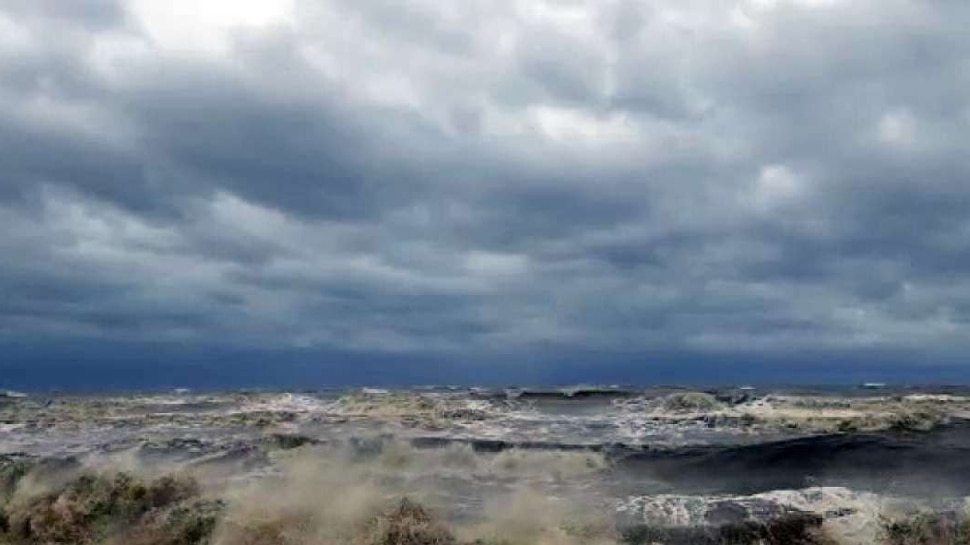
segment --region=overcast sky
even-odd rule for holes
[[[502,358],[569,351],[678,354],[710,358],[746,353],[783,362],[794,354],[911,354],[961,361],[970,344],[970,3],[962,0],[127,0],[4,0],[0,5],[0,342],[25,346],[216,345],[239,350],[342,351],[408,358]]]

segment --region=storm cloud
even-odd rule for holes
[[[611,350],[714,355],[756,353],[782,360],[794,353],[920,353],[954,356],[970,346],[970,3],[945,0],[688,0],[684,1],[468,0],[326,0],[88,0],[69,2],[7,0],[0,10],[0,339],[99,342],[219,343],[233,348],[372,351],[412,357]]]

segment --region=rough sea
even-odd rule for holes
[[[103,395],[7,394],[0,396],[0,543],[274,543],[670,543],[962,543],[970,485],[970,388],[893,388],[871,386],[829,388],[711,388],[580,386],[565,388],[484,388],[440,387],[306,391],[157,392]],[[119,497],[151,497],[159,480],[174,476],[194,484],[165,503],[119,504]],[[207,514],[197,532],[179,527],[187,504]],[[398,517],[416,517],[423,531],[400,530]],[[144,484],[145,494],[128,491],[130,481]],[[919,541],[918,532],[952,541]]]

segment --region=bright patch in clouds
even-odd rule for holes
[[[294,8],[292,0],[134,0],[131,4],[133,13],[157,44],[164,48],[185,53],[196,52],[224,52],[227,46],[228,35],[234,29],[244,27],[260,27],[291,22]]]
[[[755,186],[754,201],[759,210],[769,211],[774,207],[794,202],[803,190],[803,181],[796,176],[788,166],[775,164],[762,167]]]
[[[916,121],[908,111],[904,110],[898,110],[884,115],[880,120],[878,125],[877,132],[879,140],[884,144],[895,147],[908,147],[915,143]]]
[[[543,135],[553,140],[565,143],[580,143],[594,145],[607,145],[634,142],[638,135],[637,126],[623,115],[617,114],[604,117],[573,109],[546,107],[537,107],[531,113],[539,129]]]

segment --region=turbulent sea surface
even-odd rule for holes
[[[966,498],[970,497],[970,390],[961,388],[909,389],[711,389],[584,387],[557,389],[480,389],[431,387],[396,391],[370,389],[299,392],[247,392],[104,395],[5,395],[0,403],[0,543],[297,543],[524,543],[970,543]]]

